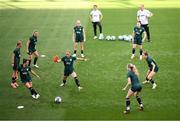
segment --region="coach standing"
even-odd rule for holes
[[[153,16],[153,12],[152,14],[149,10],[145,9],[144,10],[144,5],[141,5],[140,8],[140,10],[138,10],[137,15],[137,21],[140,21],[142,28],[143,26],[147,34],[147,37],[149,43],[150,41],[150,34],[149,30],[148,19]]]
[[[99,27],[100,35],[99,34],[99,39],[103,39],[103,35],[102,30],[101,19],[102,21],[103,16],[100,10],[99,11],[96,4],[95,6],[94,4],[93,9],[90,14],[90,19],[93,25],[94,33],[94,39],[97,39],[97,25]]]

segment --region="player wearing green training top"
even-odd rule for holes
[[[20,74],[20,77],[22,82],[29,90],[32,96],[32,98],[37,99],[41,96],[34,90],[36,89],[33,89],[32,85],[32,81],[31,77],[29,73],[30,72],[39,78],[41,78],[32,70],[31,69],[28,65],[29,65],[29,60],[27,59],[23,59],[23,64],[20,66],[19,66],[18,70]]]
[[[80,83],[77,77],[77,75],[75,71],[74,70],[73,64],[76,59],[78,59],[78,58],[71,56],[71,52],[70,51],[66,51],[66,56],[65,56],[62,58],[60,59],[62,60],[58,60],[58,62],[62,61],[64,64],[64,72],[63,83],[59,86],[65,86],[66,82],[68,76],[70,75],[74,78],[75,82],[78,87],[79,90],[83,89],[82,88],[80,85]]]
[[[140,111],[143,111],[144,107],[143,109],[143,105],[140,96],[139,98],[139,94],[142,88],[140,83],[138,77],[139,74],[137,69],[136,66],[130,63],[130,64],[127,65],[128,75],[127,73],[128,82],[124,88],[122,89],[125,90],[126,90],[129,85],[131,85],[131,87],[128,91],[126,98],[126,111],[125,109],[124,114],[126,114],[130,113],[130,97],[134,95],[135,97],[136,95],[136,98],[139,104],[139,107]]]
[[[152,89],[154,89],[158,86],[157,85],[153,79],[154,75],[158,72],[159,68],[156,62],[150,57],[149,56],[147,52],[144,52],[143,55],[143,57],[147,62],[149,68],[147,72],[146,79],[143,83],[144,84],[151,82],[153,86]]]
[[[34,54],[35,57],[34,60],[34,67],[39,68],[39,65],[38,67],[37,62],[39,55],[38,51],[36,50],[36,46],[38,35],[39,37],[39,32],[38,31],[34,31],[33,34],[29,39],[26,44],[26,48],[27,52],[29,55],[29,66],[31,65],[31,61]]]
[[[140,53],[139,51],[140,55],[140,60],[142,60],[142,54],[143,52],[142,47],[142,43],[145,41],[146,37],[146,33],[143,27],[141,27],[141,23],[139,22],[138,21],[136,27],[134,27],[133,33],[132,37],[133,35],[133,43],[132,54],[131,58],[132,60],[135,56],[135,52],[137,44],[138,45],[140,46]],[[142,35],[144,32],[144,36],[142,39]]]
[[[81,24],[80,20],[77,20],[76,22],[76,26],[74,28],[72,37],[74,44],[74,52],[73,56],[76,56],[76,54],[78,47],[78,43],[80,43],[81,53],[81,57],[84,57],[84,43],[86,40],[86,36],[85,31],[83,26],[81,26]]]
[[[12,65],[13,69],[12,78],[11,86],[14,88],[16,88],[20,85],[17,84],[18,76],[18,69],[20,62],[20,57],[21,57],[20,53],[20,49],[22,46],[22,42],[23,41],[19,40],[16,45],[16,47],[14,51],[13,50],[12,61]]]

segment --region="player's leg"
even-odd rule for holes
[[[80,43],[81,53],[81,57],[84,58],[84,42],[82,42]]]
[[[14,83],[16,86],[17,88],[19,86],[17,82],[18,78],[18,70],[16,70],[15,73],[15,83]]]
[[[74,79],[76,84],[77,85],[79,90],[80,90],[83,88],[80,86],[80,82],[77,77],[77,74],[73,71],[71,74],[71,75]]]
[[[150,83],[148,79],[147,78],[151,71],[149,69],[146,74],[146,80],[142,83],[145,84]]]
[[[34,59],[34,63],[33,63],[36,68],[39,68],[39,66],[37,66],[37,62],[39,55],[38,51],[36,51],[32,54],[36,57]]]
[[[124,114],[126,114],[130,113],[130,97],[135,93],[130,89],[129,88],[126,98],[126,111],[125,109]]]
[[[147,25],[145,26],[145,30],[147,34],[148,43],[149,41],[150,43],[150,36],[149,25]]]
[[[97,39],[97,22],[92,22],[93,26],[94,34],[94,39]]]
[[[156,73],[157,72],[151,71],[147,77],[146,76],[146,80],[147,80],[151,82],[153,86],[152,89],[154,89],[158,86],[157,85],[153,79],[152,79]]]
[[[11,84],[12,88],[17,88],[16,84],[15,86],[16,80],[16,70],[13,70],[12,76],[12,80]],[[13,68],[14,68],[14,67],[13,66]]]
[[[32,82],[25,82],[24,84],[29,90],[33,98],[36,99],[37,92],[36,92],[34,88],[33,90],[32,83]]]
[[[99,38],[103,38],[102,27],[101,23],[99,21],[97,24],[99,28],[100,34]]]
[[[78,46],[78,43],[76,42],[74,42],[74,53],[73,55],[75,58],[77,50]]]
[[[139,52],[140,56],[140,60],[142,60],[142,55],[143,51],[142,47],[143,48],[141,43]]]
[[[69,75],[65,73],[63,79],[63,83],[60,84],[61,88],[63,86],[65,86],[67,78]]]
[[[32,52],[27,53],[29,54],[29,65],[28,66],[32,65],[31,64],[31,61],[33,56]]]
[[[139,96],[140,92],[141,91],[138,91],[134,93],[134,94],[139,105],[140,111],[144,111],[142,110],[144,109],[141,97]],[[141,89],[140,88],[140,90],[141,90]]]
[[[132,60],[135,56],[135,52],[137,44],[133,44],[132,50],[132,54],[131,58]]]

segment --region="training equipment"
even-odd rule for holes
[[[116,36],[111,36],[111,40],[116,40]]]
[[[111,40],[111,36],[107,35],[109,36],[106,36],[106,40]]]
[[[59,96],[55,97],[55,98],[54,102],[58,104],[62,102],[62,100],[60,96]]]
[[[53,57],[53,61],[56,63],[58,63],[59,57],[57,55]]]
[[[98,39],[100,40],[104,39],[104,35],[102,33],[100,34]]]
[[[120,35],[119,37],[118,35],[118,40],[123,40],[129,42],[132,40],[132,35]]]

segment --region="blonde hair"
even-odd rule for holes
[[[132,71],[138,76],[139,76],[139,72],[135,65],[131,63],[130,62],[127,66],[127,69]]]

